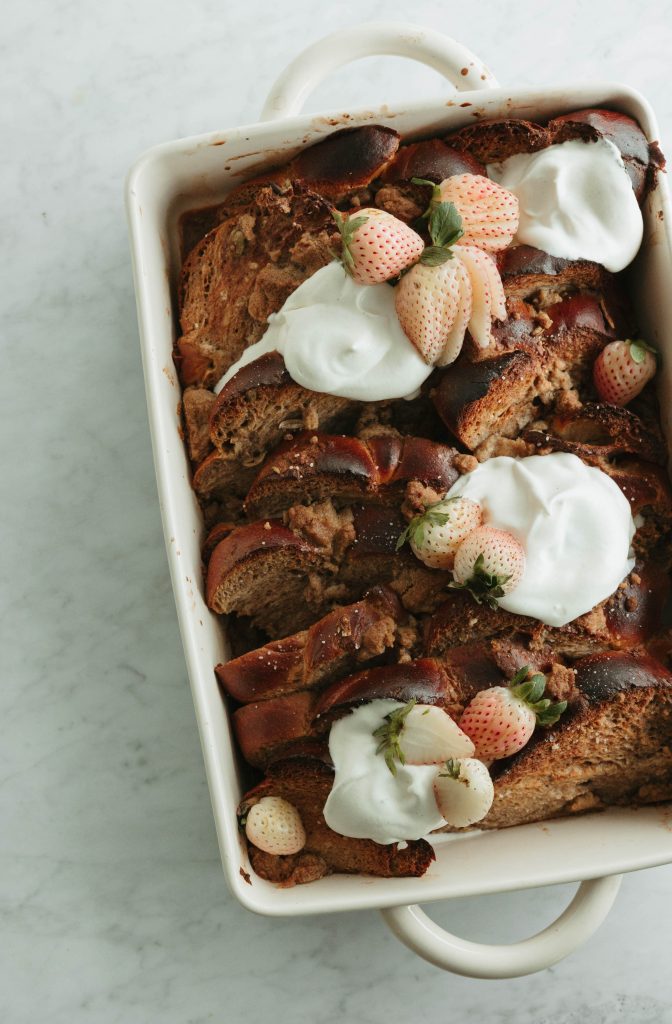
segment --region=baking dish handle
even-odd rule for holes
[[[440,928],[416,905],[396,907],[380,911],[383,917],[395,935],[416,954],[438,967],[463,976],[486,979],[501,979],[519,977],[540,971],[558,962],[587,941],[605,919],[617,895],[622,879],[620,874],[582,882],[572,901],[560,917],[544,930],[528,939],[508,945],[482,944],[462,939]]]
[[[277,120],[298,114],[309,94],[329,73],[354,60],[371,56],[386,55],[410,58],[433,68],[447,78],[457,90],[476,90],[497,87],[498,83],[484,64],[469,50],[451,38],[435,31],[404,22],[375,22],[351,27],[326,36],[306,49],[284,70],[271,89],[261,114],[261,121]]]

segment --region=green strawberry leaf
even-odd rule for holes
[[[464,233],[462,226],[462,220],[454,204],[450,202],[440,202],[432,208],[429,219],[429,232],[434,246],[445,248],[455,244]]]
[[[626,340],[626,343],[629,347],[629,352],[633,360],[637,364],[641,364],[645,360],[647,351],[651,353],[657,358],[658,356],[657,350],[640,338],[635,340]]]
[[[452,252],[447,247],[433,246],[429,246],[424,249],[419,262],[424,265],[431,266],[438,266],[453,258]]]
[[[446,770],[443,772],[439,772],[439,777],[448,777],[458,780],[461,773],[461,766],[458,760],[454,759],[450,759],[446,761],[444,766]]]
[[[467,589],[478,604],[484,604],[494,610],[498,608],[498,599],[505,595],[503,585],[511,578],[511,574],[503,575],[492,574],[487,572],[484,567],[484,553],[480,553],[474,563],[471,577],[462,583],[452,581],[447,585],[452,589]]]
[[[421,547],[424,540],[426,526],[442,526],[450,521],[450,512],[441,512],[436,509],[438,505],[447,505],[456,500],[455,498],[443,499],[433,505],[428,506],[423,512],[412,519],[397,540],[395,550],[399,551],[407,541],[412,541],[416,546]]]
[[[543,696],[546,685],[546,677],[540,673],[535,673],[531,677],[526,678],[531,670],[528,665],[517,672],[510,681],[508,685],[514,696],[523,701],[535,712],[537,724],[543,727],[547,727],[556,723],[567,708],[567,700],[554,703],[548,698]]]
[[[537,713],[537,720],[538,724],[544,727],[548,727],[556,723],[567,708],[567,701],[562,701],[555,704],[550,703],[549,707]]]
[[[428,186],[432,188],[432,193],[429,204],[422,216],[422,220],[427,220],[430,216],[433,209],[440,201],[440,186],[431,180],[414,177],[410,180],[413,184],[423,186]]]
[[[352,273],[354,266],[354,260],[350,248],[351,243],[356,232],[369,218],[365,216],[345,217],[338,210],[334,209],[332,213],[333,218],[339,229],[341,235],[342,247],[341,259],[345,269],[348,273]]]
[[[391,712],[386,715],[383,723],[372,732],[372,736],[379,741],[376,750],[376,754],[383,754],[386,764],[392,775],[396,775],[398,762],[405,765],[405,758],[399,742],[406,718],[416,703],[416,699],[412,698],[406,705]]]

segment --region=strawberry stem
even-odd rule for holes
[[[351,243],[356,232],[369,218],[365,216],[345,217],[338,210],[334,209],[332,215],[341,235],[342,247],[341,260],[345,269],[348,273],[352,274],[355,264],[350,248]]]
[[[465,589],[469,591],[478,604],[484,604],[494,610],[499,607],[497,599],[505,595],[503,588],[504,584],[511,578],[511,574],[505,575],[499,575],[487,572],[484,567],[484,553],[480,553],[474,563],[471,577],[463,582],[452,581],[447,585],[452,589]]]
[[[376,754],[383,754],[388,768],[392,774],[396,776],[397,766],[397,761],[403,765],[406,761],[400,746],[400,739],[406,718],[416,703],[416,699],[412,698],[406,705],[391,712],[386,715],[384,721],[372,734],[374,738],[379,740],[376,750]]]
[[[548,698],[543,698],[547,679],[542,673],[536,673],[528,678],[531,671],[530,666],[525,666],[517,672],[508,684],[512,694],[529,706],[535,713],[538,725],[548,727],[556,723],[564,712],[568,705],[566,700],[554,703]]]
[[[440,186],[431,180],[414,177],[411,180],[412,184],[423,186],[429,186],[432,190],[432,194],[428,205],[425,211],[422,215],[422,219],[427,220],[435,206],[440,202],[440,197],[441,193]]]
[[[640,364],[645,360],[647,351],[652,353],[657,361],[658,357],[658,351],[642,339],[638,339],[634,340],[626,339],[626,344],[628,345],[630,356],[636,364]]]
[[[424,534],[426,526],[444,526],[450,521],[450,511],[442,512],[436,511],[439,505],[445,506],[458,499],[454,498],[443,499],[426,507],[422,513],[412,518],[408,525],[397,540],[395,550],[399,551],[407,541],[411,541],[418,546],[422,546],[424,539]]]
[[[459,779],[461,772],[461,766],[458,760],[454,759],[450,759],[446,761],[444,766],[446,771],[439,773],[439,777],[449,777],[456,780]]]

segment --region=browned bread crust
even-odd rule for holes
[[[279,186],[260,186],[247,204],[212,231],[192,250],[183,267],[180,286],[180,322],[182,334],[178,341],[175,359],[183,385],[196,384],[212,387],[250,344],[259,340],[265,330],[268,316],[279,309],[300,283],[330,261],[337,234],[329,202],[296,182],[282,191]]]
[[[614,649],[633,649],[645,644],[661,630],[663,609],[670,594],[670,578],[664,567],[652,561],[637,566],[612,595],[590,612],[561,627],[549,627],[538,620],[477,604],[463,591],[451,591],[440,606],[424,623],[424,653],[437,658],[453,647],[498,636],[522,635],[530,651],[541,651],[550,646],[557,658],[578,658],[588,654]]]
[[[395,844],[384,846],[371,841],[344,837],[328,828],[323,818],[323,810],[333,779],[333,770],[315,759],[275,764],[265,779],[243,799],[241,806],[242,813],[253,803],[265,796],[278,796],[288,801],[298,809],[306,832],[306,844],[298,854],[283,856],[269,855],[248,843],[251,866],[260,877],[288,886],[312,881],[334,872],[369,874],[384,877],[422,876],[435,858],[432,846],[424,840],[412,841],[402,847]]]
[[[332,723],[354,705],[385,698],[393,699],[406,703],[411,699],[444,708],[451,715],[458,716],[480,686],[482,673],[475,682],[463,663],[449,671],[436,659],[420,659],[409,662],[370,668],[330,684],[324,692],[303,691],[282,695],[269,700],[247,704],[235,711],[233,721],[235,735],[246,762],[263,768],[273,761],[293,756],[304,740],[323,737],[326,757],[327,733]],[[502,683],[502,674],[491,663],[490,679]]]
[[[619,112],[603,109],[590,108],[569,113],[550,121],[546,126],[522,120],[483,120],[449,135],[445,141],[455,149],[467,151],[484,164],[499,162],[519,153],[535,152],[548,146],[575,139],[590,141],[603,137],[612,142],[620,151],[637,197],[641,200],[650,181],[650,168],[660,165],[657,147],[649,145],[641,128],[633,119]]]
[[[415,479],[442,493],[448,490],[460,475],[456,462],[461,458],[453,448],[423,438],[401,437],[391,434],[363,439],[341,435],[313,434],[308,433],[277,448],[265,462],[252,484],[244,503],[245,512],[251,518],[275,515],[294,503],[302,501],[319,501],[329,496],[339,506],[363,501],[400,505],[408,482]]]
[[[410,631],[407,615],[396,595],[386,587],[375,587],[360,601],[333,610],[304,631],[270,643],[216,667],[216,672],[225,693],[242,703],[264,700],[287,693],[323,687],[338,676],[353,670],[356,665],[374,661],[394,650],[405,650],[408,640],[405,634]]]
[[[650,656],[636,653],[612,652],[588,656],[577,663],[575,684],[580,698],[551,730],[538,731],[533,740],[507,764],[503,763],[496,774],[494,803],[487,817],[479,824],[479,828],[498,828],[621,804],[630,806],[655,802],[672,797],[672,674]]]
[[[466,353],[455,364],[438,374],[430,395],[440,417],[456,437],[471,450],[476,450],[485,442],[497,437],[515,438],[528,423],[554,407],[560,396],[585,387],[596,356],[615,335],[597,299],[585,294],[561,299],[543,310],[544,320],[540,323],[526,310],[517,310],[517,315],[495,329],[494,352],[474,363]]]
[[[395,552],[396,543],[406,524],[397,510],[373,506],[354,506],[337,512],[328,501],[314,506],[296,506],[287,513],[292,530],[280,520],[266,520],[236,528],[213,551],[208,567],[206,591],[208,606],[220,614],[234,612],[251,618],[254,624],[274,637],[282,637],[306,627],[335,604],[359,598],[371,585],[386,584],[397,593],[405,608],[412,613],[429,611],[435,606],[448,579],[448,574],[427,568],[406,551]]]

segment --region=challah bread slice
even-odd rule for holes
[[[332,204],[366,187],[371,180],[382,173],[399,148],[399,133],[382,126],[366,126],[333,133],[321,142],[300,152],[292,161],[275,170],[267,171],[242,185],[225,202],[200,219],[192,219],[197,234],[207,231],[197,242],[192,232],[188,241],[195,242],[184,263],[180,283],[180,323],[182,334],[177,343],[175,358],[183,385],[200,384],[211,388],[249,345],[259,340],[265,329],[268,316],[278,310],[301,282],[332,260],[339,233],[332,216]]]
[[[283,639],[273,641],[216,667],[216,672],[223,690],[237,701],[243,703],[266,700],[287,693],[322,688],[339,676],[347,674],[357,666],[376,661],[383,657],[408,656],[408,651],[416,639],[416,630],[396,595],[386,587],[373,587],[359,602],[335,608],[305,630]]]
[[[483,665],[478,663],[479,671],[471,674],[468,661],[451,668],[448,657],[445,666],[436,659],[425,659],[370,668],[330,684],[324,692],[300,691],[245,705],[235,711],[232,720],[237,742],[245,760],[254,766],[264,767],[273,761],[286,758],[302,750],[304,741],[324,739],[324,757],[327,757],[327,739],[330,725],[355,705],[378,699],[389,698],[406,703],[411,700],[444,708],[452,716],[460,715],[468,701],[483,685]],[[499,684],[504,680],[494,662],[490,662],[489,685]]]
[[[516,438],[523,428],[556,404],[560,397],[584,388],[590,376],[595,358],[615,335],[597,299],[585,294],[559,300],[544,310],[545,321],[540,325],[526,309],[495,328],[493,353],[475,362],[467,353],[438,376],[430,394],[438,413],[451,432],[469,449],[478,452],[480,446],[496,437]]]
[[[521,753],[493,767],[495,792],[493,807],[476,828],[503,828],[613,806],[640,806],[672,798],[672,674],[646,653],[611,652],[587,657],[577,662],[569,709],[552,729],[538,731]],[[289,885],[310,881],[332,871],[354,871],[381,875],[390,869],[390,855],[412,851],[412,873],[422,874],[430,862],[416,859],[417,843],[383,846],[364,840],[356,840],[333,833],[324,823],[323,810],[334,777],[328,764],[297,757],[269,766],[267,778],[240,803],[242,812],[263,795],[281,796],[297,807],[308,837],[303,851],[285,858],[267,854],[248,844],[252,866],[263,878]],[[442,831],[456,831],[448,826]]]
[[[592,464],[602,461],[625,456],[635,456],[644,462],[664,466],[666,462],[666,448],[658,427],[647,424],[630,409],[597,402],[586,402],[577,408],[557,411],[549,420],[546,430],[527,429],[521,436],[538,447],[546,447],[550,450],[570,452]]]
[[[396,552],[396,543],[406,524],[398,510],[374,506],[353,506],[339,511],[328,501],[311,506],[295,506],[286,513],[290,526],[279,520],[264,520],[234,529],[214,549],[208,566],[206,588],[207,603],[211,609],[221,614],[234,612],[249,617],[256,626],[275,638],[281,638],[308,626],[336,604],[360,598],[365,591],[376,584],[387,584],[399,597],[404,607],[412,613],[428,611],[435,607],[449,578],[447,573],[428,569],[406,550]]]
[[[641,201],[652,182],[652,172],[661,165],[661,156],[655,143],[649,144],[641,128],[635,120],[619,112],[599,108],[589,108],[565,114],[544,125],[517,119],[484,119],[448,135],[444,141],[452,148],[467,152],[485,165],[500,162],[520,153],[532,153],[553,145],[577,139],[591,142],[603,137],[613,143],[620,152],[637,198]]]
[[[532,741],[516,756],[495,768],[495,796],[493,806],[478,828],[501,828],[615,805],[636,806],[672,798],[672,673],[645,653],[610,652],[589,656],[576,663],[575,686],[580,697],[552,729],[537,731]]]
[[[351,194],[356,197],[373,179],[381,176],[399,148],[400,136],[393,129],[380,125],[365,125],[359,127],[342,129],[303,149],[293,159],[278,166],[269,168],[235,188],[222,203],[189,212],[182,217],[180,225],[182,257],[186,257],[207,234],[230,217],[245,211],[261,186],[271,186],[282,191],[293,181],[300,182],[334,202],[340,201]]]
[[[345,837],[329,829],[324,820],[323,811],[333,780],[333,769],[316,759],[302,758],[272,765],[267,777],[244,797],[239,809],[243,819],[249,807],[265,796],[277,796],[289,802],[298,810],[306,832],[306,844],[299,853],[285,856],[269,854],[248,843],[250,861],[254,871],[262,878],[287,886],[313,881],[335,872],[367,874],[384,877],[417,877],[423,875],[435,858],[431,845],[425,840],[383,846],[370,840]]]
[[[292,380],[279,353],[270,352],[241,368],[210,404],[208,431],[214,448],[195,468],[192,480],[193,487],[202,502],[214,500],[225,503],[228,509],[240,512],[241,503],[265,456],[292,431],[307,429],[347,429],[352,427],[361,411],[361,403],[338,397],[306,390]]]
[[[283,190],[276,186],[263,185],[256,190],[248,205],[215,228],[194,248],[184,263],[180,285],[180,324],[182,333],[177,343],[175,359],[183,385],[196,384],[212,387],[247,347],[260,339],[266,328],[268,316],[279,309],[300,283],[333,259],[332,250],[338,234],[329,202],[298,182]]]
[[[516,634],[523,637],[530,652],[551,648],[557,659],[567,658],[574,659],[590,654],[615,649],[635,649],[648,642],[663,629],[663,609],[670,596],[670,579],[665,567],[653,561],[637,564],[635,568],[611,596],[586,614],[560,627],[547,626],[539,620],[476,604],[467,592],[454,590],[448,592],[442,604],[425,620],[423,628],[423,651],[427,656],[440,657],[454,647],[495,637]]]
[[[466,458],[452,448],[424,438],[404,437],[391,434],[361,438],[319,433],[306,433],[280,446],[267,458],[252,484],[244,502],[245,513],[251,518],[276,515],[294,503],[319,501],[329,497],[337,505],[365,502],[400,505],[408,482],[415,480],[444,494],[457,479]]]

